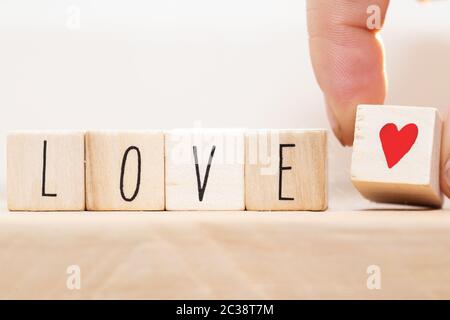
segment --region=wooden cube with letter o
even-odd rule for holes
[[[141,211],[164,210],[164,133],[160,131],[127,131],[121,132],[91,131],[86,134],[86,194],[87,209],[94,211]]]

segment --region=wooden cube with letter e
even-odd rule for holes
[[[326,130],[261,130],[248,133],[246,137],[246,165],[245,169],[246,189],[246,210],[270,211],[301,210],[321,211],[327,209],[327,135]]]

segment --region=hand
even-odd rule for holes
[[[308,0],[307,5],[310,52],[313,66],[318,83],[324,93],[327,106],[327,113],[334,133],[343,145],[351,146],[353,142],[354,127],[357,104],[383,104],[386,92],[386,81],[384,69],[384,61],[382,44],[376,36],[376,30],[370,30],[367,25],[367,7],[375,5],[380,8],[381,26],[384,20],[390,0]]]
[[[344,146],[351,146],[353,142],[356,108],[358,104],[383,104],[386,93],[386,77],[384,67],[383,45],[377,35],[377,30],[371,30],[367,25],[368,14],[367,10],[369,6],[375,5],[380,8],[381,27],[384,21],[390,0],[307,0],[308,25],[311,59],[317,80],[324,94],[329,121],[336,136]],[[441,152],[440,179],[441,189],[447,197],[450,197],[450,116],[444,123]]]

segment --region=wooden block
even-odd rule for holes
[[[442,122],[438,110],[433,108],[415,107],[385,106],[361,105],[357,111],[354,146],[352,157],[351,178],[354,185],[364,197],[377,202],[397,203],[421,205],[440,207],[443,200],[439,185],[439,162]]]
[[[164,210],[164,134],[159,131],[144,131],[142,132],[87,132],[86,137],[86,195],[87,209],[94,211],[112,211],[116,210],[129,211],[138,210],[142,211],[153,210]]]
[[[245,170],[246,192],[246,210],[306,210],[319,211],[327,209],[327,135],[326,130],[262,130],[248,133],[246,137],[246,163]]]
[[[166,134],[166,210],[244,210],[245,206],[244,199],[244,132],[237,130],[174,130]]]
[[[51,133],[42,132],[28,133],[9,133],[7,140],[7,172],[8,208],[12,211],[80,211],[85,209],[85,179],[84,156],[84,132],[71,132],[63,133],[59,132]]]

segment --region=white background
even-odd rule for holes
[[[309,59],[306,28],[305,0],[170,0],[124,1],[0,0],[0,9],[0,190],[4,195],[5,175],[5,139],[7,131],[25,129],[142,129],[192,127],[198,121],[205,127],[290,128],[328,127],[321,93],[315,81]],[[390,78],[388,104],[437,106],[442,110],[450,101],[450,1],[446,0],[423,4],[410,0],[392,0],[383,36],[387,55],[387,68]],[[337,199],[356,195],[349,182],[350,150],[342,148],[330,134],[330,205]],[[80,29],[70,28],[73,15],[78,9],[80,13]]]

